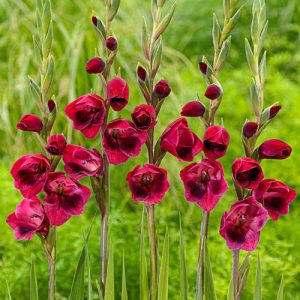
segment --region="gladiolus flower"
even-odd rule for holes
[[[167,179],[167,172],[163,169],[151,164],[146,164],[143,168],[139,165],[132,170],[132,171],[128,173],[126,179],[132,194],[133,201],[141,201],[147,203],[156,204],[160,202],[169,188],[169,183]]]
[[[56,156],[62,155],[63,152],[67,144],[66,138],[65,138],[63,134],[54,134],[56,135],[51,135],[49,138],[48,143],[45,149],[47,150],[47,152],[53,155],[58,155]]]
[[[39,233],[46,236],[49,230],[49,222],[47,217],[45,213],[44,207],[37,197],[35,196],[31,199],[23,199],[21,203],[16,206],[16,211],[10,214],[6,220],[7,224],[14,230],[14,237],[18,240],[31,240],[33,236],[37,233]]]
[[[154,93],[157,97],[160,100],[166,98],[171,93],[171,89],[168,82],[165,80],[160,80],[156,85],[154,89]]]
[[[127,161],[130,157],[134,157],[138,156],[141,150],[142,145],[146,142],[148,135],[146,131],[142,131],[137,129],[133,123],[124,119],[120,118],[114,120],[109,123],[105,129],[103,136],[103,147],[110,163],[115,165],[120,164]]]
[[[181,113],[181,116],[190,117],[203,117],[204,114],[206,109],[204,105],[201,102],[197,101],[192,101],[183,106]]]
[[[115,37],[108,37],[106,40],[106,48],[111,51],[115,51],[118,47],[118,43]]]
[[[43,126],[43,124],[41,120],[38,116],[31,114],[27,114],[23,116],[22,117],[18,124],[16,125],[17,129],[24,131],[40,132],[42,130]]]
[[[233,163],[232,168],[233,176],[238,185],[245,188],[252,189],[256,188],[260,182],[261,181],[263,180],[264,176],[262,169],[260,165],[256,160],[249,158],[237,158]]]
[[[264,226],[267,220],[268,216],[267,210],[260,206],[258,202],[252,197],[248,197],[245,200],[239,201],[232,205],[230,211],[223,214],[220,228],[220,232],[221,236],[225,239],[228,247],[233,250],[242,250],[251,251],[255,250],[259,241],[260,237],[260,232]]]
[[[82,185],[75,181],[70,178],[66,177],[61,171],[56,173],[50,173],[44,188],[46,194],[45,201],[45,210],[48,217],[51,225],[58,226],[63,224],[72,216],[79,215],[83,212],[85,204],[86,204],[90,196],[91,193],[88,187]]]
[[[171,123],[162,134],[160,146],[162,150],[170,153],[176,157],[181,161],[192,161],[197,154],[202,150],[202,143],[200,139],[188,128],[187,120],[184,118],[180,118]]]
[[[119,77],[117,77],[109,81],[107,88],[107,97],[111,106],[115,111],[119,111],[121,110],[127,105],[129,96],[129,88],[127,82],[123,79]]]
[[[98,96],[94,94],[89,94],[80,97],[69,104],[67,106],[65,110],[66,115],[73,121],[73,125],[75,129],[81,131],[84,136],[88,138],[92,138],[96,136],[99,132],[101,125],[103,124],[106,112],[104,100]]]
[[[205,97],[211,100],[214,100],[218,98],[221,94],[221,89],[218,85],[214,84],[210,84],[207,88],[205,93]]]
[[[246,122],[243,127],[243,136],[245,136],[247,138],[251,138],[256,133],[258,128],[258,124],[255,122]]]
[[[183,181],[185,190],[185,196],[188,201],[196,203],[199,206],[206,211],[212,211],[223,195],[228,189],[228,185],[224,178],[224,173],[222,165],[216,161],[207,159],[203,159],[200,163],[193,163],[183,169],[180,173],[181,180]]]
[[[292,151],[292,148],[286,143],[280,140],[274,139],[270,139],[261,144],[258,149],[259,157],[261,159],[285,159],[289,157]]]
[[[11,174],[14,179],[14,184],[16,188],[20,190],[23,196],[27,198],[31,198],[39,193],[43,188],[49,172],[51,171],[50,161],[42,154],[35,154],[33,155],[26,155],[18,159],[14,164],[11,170]]]
[[[142,104],[136,107],[131,115],[133,122],[138,129],[143,130],[147,130],[150,128],[154,127],[157,122],[156,121],[156,114],[155,110],[152,106],[144,104]]]
[[[63,160],[65,164],[65,170],[74,180],[78,180],[84,177],[89,176],[89,177],[94,176],[101,175],[103,168],[103,160],[99,152],[94,148],[91,152],[83,147],[75,145],[70,144],[66,146],[66,147],[63,153]]]
[[[260,182],[259,186],[253,191],[253,195],[256,200],[262,203],[264,207],[268,212],[272,220],[278,220],[280,215],[286,215],[289,211],[289,206],[291,202],[295,199],[296,195],[296,191],[279,181],[272,179],[267,179]]]
[[[105,62],[99,57],[93,57],[93,58],[89,60],[86,64],[86,69],[87,73],[91,74],[95,74],[102,73],[105,67]]]
[[[206,156],[209,158],[214,160],[224,156],[226,153],[229,144],[230,138],[228,131],[224,128],[220,126],[212,126],[208,128],[207,129],[203,138],[203,150]]]

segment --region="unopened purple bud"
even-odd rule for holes
[[[211,99],[209,100],[214,100],[218,98],[221,94],[221,89],[218,85],[214,84],[210,84],[207,88],[205,94],[204,94],[206,98]]]
[[[280,105],[275,105],[270,108],[269,120],[273,119],[278,113],[281,109],[283,107]]]
[[[203,117],[204,114],[206,109],[204,105],[201,102],[197,101],[192,101],[183,106],[181,113],[181,116],[190,117]]]
[[[93,57],[93,58],[89,60],[86,64],[86,69],[87,73],[92,74],[96,74],[100,73],[104,70],[105,66],[105,62],[99,57]]]
[[[146,79],[147,73],[145,69],[141,66],[138,66],[137,70],[137,74],[139,79],[144,82]]]
[[[243,131],[243,136],[247,137],[245,138],[250,138],[256,133],[258,128],[258,124],[255,122],[247,122],[244,124]]]
[[[207,69],[208,67],[206,63],[202,62],[200,62],[198,66],[199,66],[199,69],[203,75],[206,75],[207,73]]]
[[[97,17],[96,16],[92,16],[92,23],[95,24],[93,25],[97,27]]]
[[[48,101],[48,108],[50,113],[54,111],[52,110],[54,110],[56,106],[55,102],[51,99]]]
[[[106,45],[107,49],[111,51],[115,51],[118,47],[118,43],[115,37],[108,37],[106,40]]]

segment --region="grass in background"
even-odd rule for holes
[[[40,149],[32,134],[16,131],[15,125],[22,114],[36,111],[28,86],[27,73],[36,78],[36,68],[31,37],[35,30],[34,1],[0,0],[0,52],[2,59],[0,63],[0,156],[1,208],[0,215],[0,299],[6,299],[6,279],[9,285],[13,299],[28,299],[30,266],[32,255],[35,259],[41,299],[46,299],[46,262],[38,239],[34,238],[32,242],[20,242],[13,240],[12,230],[4,223],[7,216],[21,199],[19,192],[14,190],[9,171],[14,160],[28,151],[36,152]],[[266,91],[267,105],[279,101],[284,106],[277,120],[268,128],[266,137],[281,138],[293,146],[294,154],[290,160],[262,162],[266,177],[277,178],[300,191],[299,158],[300,143],[298,135],[300,129],[299,74],[300,52],[298,48],[300,37],[300,8],[295,1],[282,1],[270,0],[267,5],[271,24],[267,41],[268,61],[268,75]],[[91,91],[100,92],[96,78],[85,73],[85,63],[93,54],[98,41],[89,20],[93,9],[101,16],[102,0],[76,1],[53,1],[54,27],[55,84],[53,90],[60,109],[55,131],[68,133],[69,139],[82,145],[86,142],[78,132],[73,132],[63,112],[65,105],[80,95]],[[196,67],[199,55],[211,53],[212,49],[210,36],[212,11],[221,12],[221,0],[206,1],[202,0],[179,0],[174,19],[164,41],[165,54],[160,75],[170,81],[174,92],[165,104],[158,125],[161,131],[173,120],[179,116],[180,109],[185,102],[195,99],[197,91],[202,96],[205,88]],[[161,252],[165,229],[168,225],[170,236],[170,286],[169,299],[178,299],[179,289],[179,218],[177,214],[181,211],[187,261],[190,299],[194,299],[199,232],[201,216],[199,207],[185,203],[183,189],[177,173],[185,166],[169,155],[163,166],[168,170],[172,188],[157,209],[157,224],[159,236],[159,247]],[[275,300],[282,272],[285,276],[286,299],[300,300],[300,255],[298,250],[300,231],[298,197],[291,207],[291,213],[277,222],[269,222],[263,231],[259,251],[261,256],[263,276],[263,300]],[[125,164],[112,169],[112,200],[110,236],[114,246],[117,290],[121,291],[121,273],[123,248],[125,252],[127,283],[129,299],[139,299],[139,259],[137,255],[139,247],[140,220],[142,205],[131,200],[124,175],[147,156],[144,151],[140,158],[131,160]],[[233,34],[233,44],[230,58],[220,79],[224,88],[225,96],[219,114],[231,134],[231,144],[226,157],[223,161],[227,180],[230,181],[230,166],[235,157],[242,155],[240,133],[242,124],[251,113],[248,101],[250,78],[244,53],[244,37],[249,35],[250,7],[247,2],[240,22]],[[120,43],[118,62],[122,75],[128,79],[131,90],[130,102],[121,115],[128,118],[132,110],[142,99],[135,81],[135,68],[138,61],[142,59],[140,47],[140,27],[143,16],[149,16],[149,1],[122,0],[120,14],[113,26]],[[98,208],[91,197],[83,216],[73,218],[58,230],[58,299],[67,299],[71,287],[73,274],[76,266],[74,262],[80,254],[82,243],[82,227],[86,231]],[[218,232],[221,215],[234,201],[234,191],[232,187],[212,214],[209,237],[209,247],[218,299],[225,299],[231,270],[231,254]],[[98,274],[98,238],[100,222],[96,220],[91,233],[89,246],[95,293]],[[256,253],[252,253],[250,277],[242,299],[252,300],[256,259]],[[201,137],[204,130],[195,119],[188,122]],[[88,146],[99,146],[99,139],[93,139]]]

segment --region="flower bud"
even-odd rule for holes
[[[137,67],[137,71],[138,79],[142,81],[143,82],[145,82],[147,76],[147,72],[146,72],[145,68],[140,65]]]
[[[86,69],[87,73],[92,74],[96,74],[100,73],[104,70],[105,66],[105,62],[99,57],[93,57],[93,58],[89,60],[86,64]]]
[[[106,45],[107,49],[111,51],[115,51],[118,47],[118,43],[115,37],[108,37],[106,40]]]
[[[282,108],[281,105],[274,105],[270,108],[269,119],[269,120],[273,119],[278,113],[281,109]]]
[[[258,149],[259,157],[261,159],[285,159],[289,157],[292,151],[292,148],[286,143],[280,140],[274,139],[270,139],[261,144]]]
[[[181,116],[190,117],[203,117],[204,114],[206,109],[204,105],[201,102],[197,101],[192,101],[183,106],[181,113]]]
[[[23,116],[17,125],[16,124],[17,129],[24,131],[40,132],[42,130],[43,126],[43,124],[41,120],[38,116],[31,114],[27,114]]]
[[[209,100],[214,100],[218,98],[221,94],[221,90],[219,86],[215,84],[210,84],[207,88],[205,94],[204,94],[206,98],[211,99]]]
[[[144,104],[142,104],[136,107],[131,115],[133,122],[137,128],[143,130],[147,130],[152,127],[155,126],[156,122],[156,114],[155,110],[152,106]]]
[[[255,122],[247,122],[244,124],[243,131],[243,136],[247,138],[251,138],[257,131],[258,128],[258,124]]]
[[[156,85],[154,89],[154,94],[158,97],[156,98],[160,99],[160,100],[165,98],[171,93],[171,89],[168,82],[165,80],[160,80]]]
[[[93,25],[97,27],[97,17],[96,16],[92,16],[92,23],[95,24]]]
[[[56,107],[55,101],[51,99],[49,99],[48,102],[48,108],[50,113],[52,113]]]
[[[67,143],[66,139],[63,134],[56,134],[49,137],[48,143],[45,149],[46,149],[47,152],[53,155],[58,155],[56,156],[62,155]]]
[[[208,67],[206,63],[202,62],[201,62],[198,64],[199,68],[199,69],[203,75],[206,75],[207,73],[207,69]]]

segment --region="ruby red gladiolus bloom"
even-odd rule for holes
[[[72,216],[79,215],[83,212],[85,204],[86,204],[90,196],[91,193],[88,187],[82,185],[75,181],[70,178],[66,177],[61,171],[56,173],[50,173],[44,188],[46,194],[45,201],[45,210],[47,215],[49,219],[50,224],[55,226],[59,226],[65,223]]]
[[[45,213],[44,207],[37,197],[35,196],[30,199],[24,199],[21,203],[17,205],[15,212],[9,215],[6,221],[9,226],[14,230],[14,237],[18,240],[31,240],[33,236],[37,233],[39,233],[46,236],[49,230],[49,222],[47,217]]]
[[[261,159],[285,159],[289,157],[292,151],[292,148],[286,143],[280,140],[275,139],[271,139],[264,142],[260,145],[258,149],[259,157]]]
[[[22,117],[18,124],[16,125],[17,129],[24,131],[40,132],[42,130],[43,126],[43,124],[40,118],[37,116],[33,114],[27,114],[23,116]]]
[[[120,118],[112,121],[107,125],[103,134],[103,147],[106,153],[108,160],[111,164],[117,165],[127,161],[130,157],[134,157],[138,156],[141,150],[142,145],[146,142],[148,135],[146,131],[142,131],[137,129],[133,123],[124,119]]]
[[[107,97],[111,106],[115,111],[119,111],[121,110],[127,105],[129,96],[129,88],[127,82],[123,79],[119,77],[117,77],[109,81],[107,88]]]
[[[262,169],[260,165],[256,160],[249,158],[238,158],[233,162],[232,169],[233,176],[238,185],[245,188],[252,189],[256,188],[260,182],[261,181],[263,180],[264,176]]]
[[[138,129],[143,130],[147,130],[150,128],[154,127],[157,122],[156,121],[156,114],[155,110],[152,106],[144,104],[142,104],[136,107],[131,115],[133,122]]]
[[[221,236],[225,239],[228,247],[233,250],[242,250],[251,251],[255,250],[259,241],[260,237],[260,232],[264,226],[267,221],[268,215],[267,210],[260,206],[258,202],[252,197],[249,197],[241,201],[239,201],[232,205],[230,211],[223,214],[221,222],[220,231]]]
[[[212,160],[207,159],[203,159],[200,163],[193,163],[183,169],[180,173],[181,180],[183,181],[185,190],[185,196],[188,201],[193,202],[200,206],[200,207],[206,211],[212,211],[223,195],[228,189],[228,185],[225,180],[224,175],[223,167],[219,162]]]
[[[147,203],[156,204],[160,202],[169,188],[169,183],[167,179],[167,172],[163,169],[151,164],[147,164],[142,168],[139,166],[135,167],[132,171],[128,173],[126,179],[132,194],[133,201],[141,201]]]
[[[171,93],[171,89],[168,82],[165,80],[160,80],[156,85],[154,89],[154,93],[157,97],[157,98],[161,100],[162,99],[166,98]]]
[[[94,94],[89,94],[80,97],[69,104],[67,106],[65,110],[66,115],[73,121],[73,125],[75,129],[81,131],[84,136],[88,138],[94,138],[99,132],[101,125],[103,124],[106,112],[105,105],[103,99],[98,96]]]
[[[205,107],[201,102],[197,101],[192,101],[183,106],[181,113],[181,116],[190,117],[203,117],[204,114],[206,109],[205,108]]]
[[[35,154],[33,155],[26,155],[18,159],[14,164],[11,170],[11,174],[14,179],[14,184],[16,188],[20,190],[23,196],[27,198],[31,198],[39,193],[43,188],[49,172],[51,171],[50,161],[42,154]]]
[[[101,175],[103,168],[103,160],[99,152],[94,148],[91,152],[83,147],[75,145],[70,144],[66,146],[66,147],[63,153],[63,160],[65,164],[65,170],[73,179],[78,180],[84,177],[89,176],[94,176]]]
[[[203,138],[203,150],[206,156],[209,158],[214,160],[224,156],[226,153],[229,144],[230,138],[228,131],[224,128],[220,126],[212,126],[208,128],[207,129]]]
[[[289,206],[291,202],[295,199],[296,195],[296,191],[292,189],[283,183],[273,179],[268,179],[261,181],[257,188],[253,191],[253,195],[256,200],[262,203],[262,204],[267,210],[272,220],[278,220],[280,215],[286,215],[289,211]]]
[[[170,153],[176,157],[181,161],[192,161],[197,154],[202,150],[202,143],[200,139],[188,128],[187,120],[184,118],[180,118],[171,123],[162,134],[160,146],[162,150]]]
[[[48,143],[45,149],[46,149],[48,153],[59,156],[62,155],[67,143],[65,136],[62,134],[54,134],[56,135],[51,135],[49,138]]]

